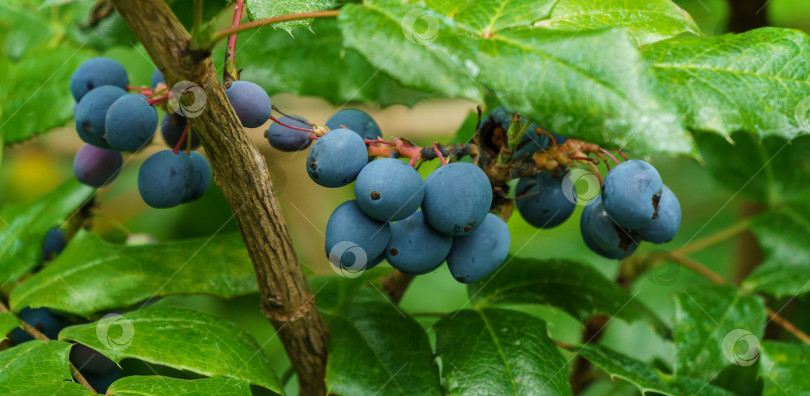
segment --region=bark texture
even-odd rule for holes
[[[235,215],[254,266],[261,295],[261,309],[275,328],[298,375],[301,395],[322,395],[326,393],[324,381],[325,372],[327,331],[315,306],[315,298],[308,287],[300,266],[278,202],[274,193],[265,160],[246,134],[228,100],[223,87],[216,78],[213,62],[208,52],[191,49],[191,37],[163,0],[112,0],[115,6],[146,49],[169,86],[185,80],[198,84],[207,95],[205,108],[199,116],[190,119],[194,130],[200,138],[212,166],[215,181],[222,191]]]

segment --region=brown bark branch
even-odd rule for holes
[[[382,281],[382,288],[390,297],[395,304],[399,303],[404,294],[414,277],[413,275],[409,275],[395,269],[391,274]]]
[[[163,0],[112,0],[115,6],[143,45],[166,80],[168,87],[185,79],[201,86],[207,96],[205,108],[200,115],[189,119],[201,141],[212,166],[215,181],[221,189],[237,220],[256,273],[261,299],[261,309],[275,328],[298,375],[301,393],[307,395],[322,395],[326,393],[324,381],[325,372],[327,331],[314,304],[314,297],[307,284],[297,259],[289,233],[271,184],[265,160],[245,132],[226,96],[222,85],[216,78],[214,65],[209,53],[191,48],[191,37]]]

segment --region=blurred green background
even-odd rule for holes
[[[128,236],[147,235],[158,241],[165,241],[239,231],[219,189],[213,184],[203,199],[171,209],[157,210],[147,207],[137,194],[136,177],[140,163],[152,153],[166,147],[158,135],[152,145],[136,155],[130,156],[116,182],[100,191],[93,230],[111,241],[126,242]],[[323,189],[311,182],[304,169],[305,153],[284,153],[272,149],[263,137],[266,126],[248,131],[268,162],[275,186],[303,265],[318,274],[331,274],[330,266],[323,253],[323,232],[330,212],[345,200],[352,199],[353,188]],[[0,172],[0,202],[6,204],[31,202],[72,177],[72,159],[82,143],[74,132],[71,120],[64,126],[25,142],[4,147]],[[664,180],[679,197],[683,210],[683,223],[678,238],[662,248],[676,248],[731,225],[751,206],[717,183],[698,161],[681,157],[654,157],[649,159],[659,170]],[[410,138],[419,143],[450,142],[476,104],[452,100],[435,100],[421,103],[412,108],[393,106],[387,108],[347,105],[365,110],[375,117],[385,135]],[[619,263],[600,258],[586,248],[579,235],[579,209],[564,226],[551,230],[538,230],[526,224],[516,211],[509,222],[512,233],[512,255],[537,258],[565,257],[589,263],[609,277],[615,278]],[[158,303],[188,306],[232,320],[245,327],[263,347],[280,374],[290,366],[271,326],[258,310],[258,296],[249,296],[227,301],[207,296],[168,297]],[[446,267],[415,279],[402,301],[403,309],[416,312],[452,311],[468,304],[465,287],[452,279]],[[629,355],[647,361],[672,361],[672,347],[641,322],[631,325],[618,320],[611,323],[602,342]],[[688,286],[708,284],[707,280],[682,269],[672,284],[662,285],[642,276],[630,292],[666,320],[672,317],[674,310],[671,294]],[[676,0],[698,23],[706,35],[723,34],[727,21],[727,6],[725,0]],[[271,96],[274,104],[289,113],[303,115],[313,122],[323,124],[339,107],[317,98],[276,94]],[[153,69],[152,62],[132,37],[129,46],[114,47],[99,53],[122,61],[129,70],[133,85],[146,85]],[[810,31],[810,9],[805,0],[771,0],[768,11],[773,25]],[[736,240],[730,240],[691,256],[732,280],[738,255],[742,251]],[[547,320],[553,338],[565,342],[579,342],[581,325],[563,312],[537,308],[528,311]],[[64,22],[86,18],[91,2],[68,12],[32,7],[30,13],[53,13],[52,36],[79,34]],[[585,393],[591,395],[636,394],[636,390],[626,384],[602,378]],[[36,112],[49,109],[23,109],[22,113],[4,113],[2,123],[8,123],[10,117],[36,117]],[[26,37],[4,36],[5,54],[13,60],[14,44]],[[637,255],[644,255],[654,248],[648,244],[642,246]],[[426,175],[437,164],[426,164],[420,171]],[[3,108],[10,103],[10,94],[5,92]],[[419,318],[428,327],[434,320]],[[114,34],[127,35],[126,31],[112,30]],[[290,390],[294,390],[295,381],[289,381]],[[144,370],[135,365],[130,370]]]

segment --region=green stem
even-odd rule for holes
[[[704,249],[733,237],[747,230],[750,226],[750,217],[739,221],[731,225],[726,228],[692,243],[683,246],[672,251],[672,253],[680,255],[687,255]]]
[[[192,36],[196,36],[196,34],[200,31],[202,27],[203,13],[203,4],[204,0],[194,0],[193,7],[193,17]]]
[[[240,32],[267,25],[283,22],[303,19],[318,18],[328,18],[337,17],[339,10],[327,10],[329,11],[306,12],[302,13],[282,15],[270,18],[262,19],[224,29],[217,32],[212,35],[210,42],[213,43],[221,39]]]

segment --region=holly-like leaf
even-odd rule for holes
[[[123,307],[156,297],[178,294],[208,294],[228,298],[258,292],[254,271],[240,234],[230,234],[173,242],[135,246],[106,243],[88,232],[77,235],[64,252],[41,271],[25,281],[12,292],[10,302],[13,309],[18,310],[28,306],[52,308],[84,316],[107,309]],[[114,287],[100,287],[100,285],[114,285]]]
[[[774,135],[789,139],[810,132],[810,62],[805,55],[810,49],[810,39],[806,34],[796,30],[773,28],[762,28],[739,34],[730,34],[712,38],[696,37],[681,37],[655,43],[643,49],[645,56],[652,62],[661,87],[665,94],[686,116],[686,123],[689,128],[719,133],[728,137],[733,131],[744,130],[762,137]]]
[[[745,281],[743,286],[762,292],[768,293],[777,297],[802,295],[810,291],[810,247],[807,243],[806,236],[810,234],[810,208],[802,207],[796,208],[785,206],[778,209],[765,212],[758,215],[752,222],[751,228],[763,250],[765,261],[753,271]]]
[[[116,362],[126,358],[134,358],[147,362],[212,377],[225,377],[244,381],[281,393],[281,384],[269,361],[251,336],[232,322],[222,320],[190,309],[167,306],[156,306],[129,312],[122,315],[107,316],[99,321],[67,327],[60,332],[59,339],[75,341],[92,348]]]
[[[807,345],[783,343],[772,341],[763,341],[761,345],[760,366],[760,373],[763,379],[764,385],[763,395],[772,396],[776,395],[782,396],[806,394],[810,388],[810,349]]]
[[[326,380],[329,393],[343,396],[369,394],[407,395],[441,395],[438,368],[435,364],[427,335],[420,325],[411,317],[404,314],[389,301],[380,299],[379,301],[354,301],[328,317],[330,335],[328,345],[328,359]]]
[[[687,377],[673,377],[654,368],[649,364],[632,358],[597,344],[588,344],[577,349],[577,353],[604,371],[612,378],[620,378],[633,384],[644,394],[651,392],[658,394],[674,396],[686,395],[707,396],[731,396],[733,393],[706,383],[706,381]]]
[[[142,396],[177,395],[217,395],[234,396],[251,395],[250,384],[244,381],[230,378],[207,378],[192,380],[187,380],[154,375],[148,376],[128,376],[115,381],[108,389],[106,395],[111,396]]]
[[[669,332],[665,324],[631,295],[591,267],[574,261],[558,259],[552,260],[541,260],[511,257],[497,273],[468,286],[468,294],[476,306],[489,306],[501,304],[538,304],[549,305],[563,310],[583,323],[590,317],[597,314],[620,318],[628,322],[648,319],[658,331],[664,333]]]
[[[538,23],[539,27],[552,29],[576,31],[614,27],[622,27],[630,36],[633,42],[637,45],[645,44],[677,36],[682,33],[700,34],[700,30],[689,14],[679,7],[672,0],[601,0],[596,2],[583,0],[560,0],[556,2],[549,18]]]
[[[36,390],[39,384],[72,379],[69,367],[68,358],[71,344],[65,342],[55,341],[46,342],[39,340],[32,340],[0,352],[0,394],[24,391],[32,392]]]
[[[596,142],[645,152],[693,153],[693,141],[683,128],[674,105],[660,96],[653,71],[642,57],[627,34],[620,29],[596,31],[566,32],[530,27],[524,13],[484,18],[480,9],[492,9],[479,0],[473,0],[453,19],[432,11],[390,0],[378,0],[361,5],[347,4],[338,19],[346,46],[359,52],[372,64],[400,80],[404,85],[450,97],[461,97],[480,102],[483,87],[490,89],[505,107],[526,114],[556,132]],[[527,5],[546,5],[545,0]],[[510,28],[496,31],[497,26]]]
[[[547,334],[545,323],[541,319],[516,311],[496,309],[477,310],[463,310],[447,315],[436,324],[436,352],[442,363],[442,372],[450,394],[533,395],[572,395],[568,380],[566,363]]]
[[[42,262],[42,243],[47,232],[50,228],[60,225],[83,205],[88,203],[96,189],[80,184],[77,180],[71,180],[29,206],[15,206],[3,207],[0,215],[5,221],[0,223],[0,271],[2,284],[12,281]]]
[[[558,0],[536,0],[532,1],[518,0],[490,0],[484,1],[474,0],[467,3],[455,19],[456,22],[485,36],[510,28],[526,27],[537,21],[547,17]]]
[[[283,1],[271,0],[246,0],[245,5],[248,15],[251,20],[265,19],[282,15],[309,12],[313,12],[327,10],[335,8],[340,4],[332,0],[287,0]],[[310,18],[279,23],[272,26],[290,32],[297,27],[309,28],[314,20]]]
[[[738,342],[749,335],[761,340],[764,332],[766,314],[764,302],[761,297],[739,290],[731,286],[705,286],[698,289],[684,291],[676,295],[676,308],[674,328],[675,360],[674,372],[676,376],[686,376],[709,381],[723,369],[739,359],[745,360],[746,353],[752,351],[738,351]]]
[[[0,342],[8,338],[8,334],[14,329],[19,327],[20,325],[19,321],[15,315],[11,313],[0,313]]]
[[[37,383],[34,389],[25,389],[3,394],[7,396],[29,396],[33,394],[67,396],[82,396],[97,395],[97,394],[79,383],[61,380],[43,383]]]
[[[369,270],[364,271],[355,278],[343,277],[336,275],[315,275],[306,277],[310,288],[316,296],[316,301],[319,311],[324,313],[333,314],[337,312],[345,306],[351,303],[354,298],[363,288],[363,286],[377,282],[391,273],[392,268],[379,266]]]
[[[241,73],[241,78],[257,83],[270,93],[286,93],[303,96],[308,95],[322,97],[337,105],[343,105],[349,102],[375,103],[384,106],[399,104],[411,106],[421,100],[429,98],[429,94],[403,86],[384,71],[374,67],[356,52],[342,47],[343,38],[334,19],[316,20],[312,27],[313,32],[300,31],[294,37],[283,31],[266,28],[257,30],[240,39],[238,50],[239,65],[248,65]],[[222,55],[216,54],[213,59],[222,59]],[[266,59],[274,59],[270,64]]]

